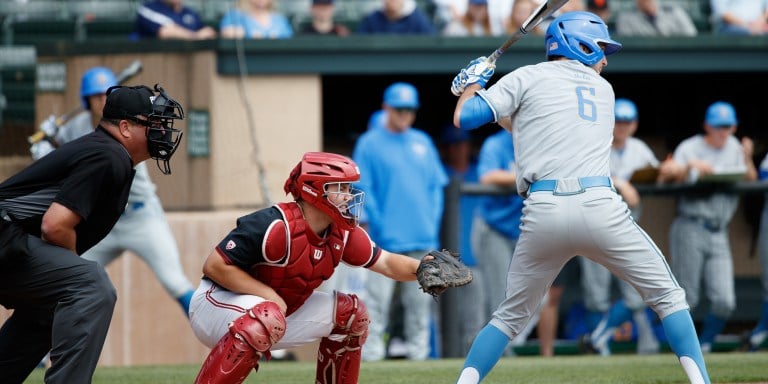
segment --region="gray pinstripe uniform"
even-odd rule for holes
[[[687,301],[692,308],[700,303],[701,281],[705,283],[705,294],[710,303],[710,312],[718,317],[727,318],[735,308],[735,295],[732,257],[727,228],[737,208],[739,200],[738,195],[718,193],[705,196],[683,196],[678,199],[677,215],[670,229],[670,240],[671,266],[681,285],[685,289]],[[705,161],[721,172],[739,170],[746,171],[742,146],[734,136],[729,137],[722,149],[714,149],[706,143],[703,135],[696,135],[683,141],[674,152],[674,160],[679,164],[686,164],[693,159]],[[695,181],[699,175],[692,171],[689,175],[689,181]]]
[[[761,216],[759,235],[759,243],[758,247],[760,260],[763,295],[763,300],[768,302],[768,204],[765,204]],[[761,180],[765,181],[765,175],[768,175],[768,154],[762,161],[760,165],[759,172]],[[768,202],[768,193],[765,198]]]

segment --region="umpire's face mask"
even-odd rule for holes
[[[153,113],[149,117],[147,124],[147,139],[148,151],[152,159],[157,160],[158,168],[165,174],[170,174],[171,172],[169,160],[176,150],[183,134],[181,130],[172,128],[175,120],[184,118],[184,112],[180,105],[174,100],[169,98],[165,93],[163,89],[156,86],[156,91],[160,92],[155,98],[153,102]]]

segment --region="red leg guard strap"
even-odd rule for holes
[[[367,337],[370,320],[365,306],[356,296],[336,292],[336,306],[334,316],[336,326],[331,333],[339,335],[347,335],[343,340],[335,341],[327,337],[322,339],[319,347],[316,376],[316,382],[320,384],[357,384],[361,360],[361,349]]]

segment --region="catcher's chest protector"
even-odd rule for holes
[[[275,206],[281,211],[288,228],[289,236],[285,237],[285,229],[278,226],[273,226],[264,237],[264,244],[262,249],[268,250],[277,248],[287,250],[281,255],[264,255],[269,260],[280,260],[276,263],[255,265],[250,271],[251,275],[273,288],[285,300],[288,307],[287,315],[291,314],[302,305],[311,294],[313,290],[330,277],[340,262],[344,250],[346,237],[343,236],[344,232],[334,226],[332,231],[324,241],[316,236],[308,226],[297,203],[280,203]],[[267,243],[273,241],[286,243],[286,247],[274,247]]]

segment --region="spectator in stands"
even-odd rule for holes
[[[713,29],[714,33],[734,35],[763,35],[768,34],[768,0],[710,0],[710,4],[712,13]]]
[[[511,34],[518,30],[531,14],[538,5],[534,0],[516,0],[513,5],[506,25],[506,33]],[[545,32],[540,26],[538,26],[528,33],[532,34],[541,35]]]
[[[610,31],[612,30],[611,21],[611,11],[608,0],[587,0],[586,10],[595,14],[599,16],[608,26]]]
[[[357,32],[361,34],[421,34],[430,35],[435,33],[435,29],[426,13],[419,8],[415,2],[403,0],[382,0],[382,7],[366,16],[362,19],[358,27]]]
[[[220,32],[222,38],[239,39],[239,38],[252,39],[278,39],[291,38],[294,34],[292,25],[286,16],[274,10],[273,0],[239,0],[237,8],[229,11],[223,16],[220,22]]]
[[[487,36],[491,35],[490,20],[488,10],[488,0],[468,0],[467,12],[460,18],[454,19],[445,26],[442,30],[443,36]]]
[[[199,13],[183,4],[183,0],[154,0],[145,3],[138,8],[135,26],[135,33],[140,38],[176,39],[187,40],[203,40],[216,38],[216,31],[204,23]]]
[[[467,12],[468,7],[470,2],[466,0],[430,0],[434,3],[435,9],[435,24],[442,30],[449,23],[455,20],[461,20]],[[491,35],[500,35],[505,33],[505,29],[508,22],[508,17],[511,12],[514,0],[487,0],[487,7],[488,11]]]
[[[340,36],[341,37],[347,36],[351,33],[348,27],[342,24],[335,22],[334,17],[335,9],[334,0],[313,0],[310,10],[311,18],[310,22],[306,24],[301,28],[300,33],[306,35]]]
[[[618,11],[616,15],[616,31],[618,35],[633,36],[696,36],[697,30],[690,16],[683,8],[676,4],[659,4],[657,0],[635,0],[635,9]]]
[[[728,226],[736,211],[739,201],[738,195],[719,192],[710,194],[686,194],[679,197],[677,203],[677,215],[670,229],[671,268],[680,285],[685,291],[687,301],[692,310],[698,306],[702,290],[709,301],[709,306],[699,338],[703,352],[710,352],[716,336],[721,333],[736,305],[733,264],[729,238]],[[703,127],[705,133],[696,135],[681,142],[675,150],[672,159],[665,160],[659,168],[662,181],[696,182],[705,177],[725,173],[743,173],[742,180],[756,181],[757,172],[752,159],[753,141],[745,136],[740,142],[734,135],[738,124],[734,107],[729,103],[718,101],[709,106],[706,112]],[[704,290],[701,286],[702,282],[707,285]]]

